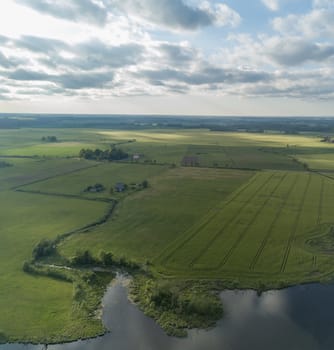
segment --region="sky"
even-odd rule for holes
[[[0,0],[0,113],[33,113],[154,114],[243,116],[334,116],[334,0],[87,0]]]

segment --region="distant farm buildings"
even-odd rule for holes
[[[124,192],[126,188],[126,185],[123,183],[119,182],[118,184],[117,182],[114,188],[115,191],[118,192]]]
[[[198,157],[194,156],[185,156],[182,160],[181,164],[183,165],[181,166],[199,166],[199,161]]]
[[[330,136],[324,136],[322,140],[320,141],[323,142],[330,143],[334,143],[334,139]]]

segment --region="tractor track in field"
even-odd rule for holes
[[[91,201],[95,201],[109,203],[113,201],[113,200],[106,198],[97,198],[99,197],[91,198],[85,197],[78,195],[64,194],[60,193],[56,193],[40,191],[28,190],[20,189],[16,189],[15,192],[16,192],[39,195],[48,196],[58,197],[65,198],[82,200]]]
[[[269,195],[260,207],[256,212],[251,221],[245,228],[238,237],[234,244],[232,246],[219,264],[218,267],[219,268],[223,267],[227,262],[246,234],[249,229],[253,224],[259,216],[264,208],[272,198],[272,197],[287,176],[287,173],[285,173],[270,193]]]
[[[324,192],[324,179],[322,179],[321,184],[320,196],[318,209],[317,224],[320,225],[322,216],[322,208]]]
[[[301,200],[301,201],[298,207],[298,211],[293,227],[289,236],[287,244],[285,249],[281,266],[280,271],[282,274],[285,270],[289,255],[291,250],[291,246],[294,240],[296,232],[298,226],[302,211],[305,201],[308,190],[311,180],[311,176],[310,174]]]
[[[89,169],[101,166],[103,163],[99,164],[96,164],[78,169],[74,169],[67,172],[62,173],[50,176],[40,179],[35,180],[24,184],[17,185],[11,188],[11,190],[17,190],[23,187],[35,184],[49,180],[55,178],[79,172]]]
[[[212,238],[203,248],[191,261],[189,265],[191,267],[193,267],[196,263],[209,249],[214,243],[223,233],[226,229],[240,214],[244,209],[251,201],[260,188],[265,186],[272,178],[275,174],[271,174],[267,180],[263,183],[261,183],[259,187],[257,187],[255,191],[250,196],[243,204],[236,215],[235,215],[228,221],[225,224]]]
[[[290,196],[292,190],[296,183],[298,179],[298,176],[296,176],[294,181],[292,183],[288,190],[288,194],[283,201],[280,206],[273,220],[268,229],[267,233],[263,239],[260,246],[257,251],[249,267],[250,270],[253,271],[269,239],[272,233],[274,227],[278,219]]]
[[[209,217],[205,217],[205,221],[201,223],[199,227],[196,228],[194,232],[191,232],[191,228],[189,231],[192,233],[186,237],[183,237],[182,241],[174,248],[175,241],[161,253],[158,257],[153,260],[158,261],[165,263],[174,255],[176,251],[180,249],[200,232],[202,228],[206,226],[209,222],[217,216],[223,208],[217,208],[221,203],[216,207],[210,210],[215,212],[209,214]],[[234,200],[242,193],[254,183],[257,176],[258,175],[254,175],[249,181],[248,183],[244,185],[233,194],[227,201],[223,203],[222,207],[224,207]],[[198,226],[198,223],[194,224]],[[167,253],[166,257],[164,255]]]

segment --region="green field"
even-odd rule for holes
[[[0,131],[0,160],[11,166],[0,167],[0,241],[0,309],[0,336],[11,341],[58,341],[91,336],[103,331],[100,322],[94,315],[87,316],[82,308],[75,307],[72,284],[45,277],[28,275],[21,270],[24,261],[29,260],[35,245],[44,238],[52,239],[69,232],[73,232],[58,242],[59,263],[74,256],[79,251],[89,250],[95,257],[103,250],[150,267],[153,276],[170,280],[202,280],[219,281],[228,286],[245,287],[279,287],[298,283],[329,280],[334,274],[334,210],[332,204],[334,200],[334,144],[324,144],[317,135],[296,135],[214,132],[204,129],[168,129],[123,131],[83,129],[17,129]],[[120,162],[101,162],[78,159],[80,148],[96,148],[107,149],[112,143],[132,155],[141,155],[135,161],[131,158]],[[110,203],[117,203],[112,215],[107,221],[85,230],[80,229],[101,219],[110,208]],[[84,192],[87,187],[100,182],[106,189],[99,193]],[[56,135],[60,142],[53,144],[40,142],[43,135]],[[117,182],[124,182],[129,188],[121,194],[112,190]],[[183,166],[185,157],[196,159],[196,166]],[[149,188],[138,187],[145,179]]]

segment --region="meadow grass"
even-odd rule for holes
[[[39,158],[33,159],[21,158],[5,158],[6,161],[13,166],[0,169],[0,190],[13,189],[19,186],[25,185],[64,174],[75,172],[82,169],[94,167],[97,163],[76,159],[43,159]]]
[[[172,280],[220,280],[222,286],[247,287],[278,287],[297,283],[323,280],[332,276],[334,259],[333,251],[317,248],[316,244],[330,246],[332,238],[323,229],[333,224],[334,179],[330,178],[334,165],[332,153],[334,145],[321,143],[318,136],[213,132],[206,130],[167,130],[115,131],[80,129],[20,129],[0,131],[0,157],[13,166],[0,169],[0,241],[0,309],[0,332],[12,341],[66,340],[96,335],[102,331],[101,323],[92,316],[88,317],[73,301],[73,285],[51,279],[29,275],[22,272],[22,262],[30,259],[33,248],[42,238],[52,238],[69,231],[78,229],[101,218],[109,206],[100,200],[115,198],[118,203],[111,219],[84,232],[77,232],[60,242],[57,252],[70,259],[77,251],[89,250],[95,257],[103,250],[148,264],[153,275]],[[132,154],[140,154],[138,165],[132,162],[106,163],[82,160],[75,158],[81,148],[106,148],[113,144]],[[184,156],[197,156],[200,163],[195,167],[180,167]],[[107,189],[100,193],[86,193],[84,188],[101,182]],[[129,190],[120,194],[109,191],[118,182],[129,184]],[[42,136],[55,135],[61,142],[53,144],[40,142]],[[148,188],[140,190],[134,186],[144,180],[148,180]],[[307,171],[308,167],[325,175]]]
[[[59,176],[24,187],[23,190],[28,191],[34,191],[59,194],[78,195],[89,198],[108,198],[112,197],[117,199],[131,193],[131,187],[140,184],[144,181],[158,175],[167,169],[167,166],[134,164],[118,163],[113,163],[107,162],[105,163],[100,163],[95,167],[90,167],[86,169],[61,176]],[[97,183],[101,183],[105,188],[105,191],[98,193],[90,193],[84,191],[89,186]],[[128,191],[119,194],[115,191],[110,192],[118,182],[121,182],[128,185]]]
[[[80,313],[72,312],[73,298],[73,284],[61,282],[48,278],[27,275],[22,270],[23,262],[31,259],[32,249],[41,239],[52,238],[92,222],[106,210],[106,204],[66,198],[68,199],[6,191],[2,191],[0,195],[1,208],[0,215],[1,228],[0,235],[1,244],[0,249],[0,328],[9,341],[58,341],[75,339],[94,335],[104,330],[99,321],[80,317]]]
[[[71,237],[60,245],[59,249],[61,253],[71,257],[77,248],[90,249],[96,254],[102,249],[109,250],[120,256],[124,255],[143,261],[152,259],[190,225],[218,203],[241,184],[252,176],[254,172],[246,172],[234,170],[177,168],[166,170],[158,176],[148,178],[149,188],[125,197],[119,204],[112,220],[88,234],[83,233]]]

